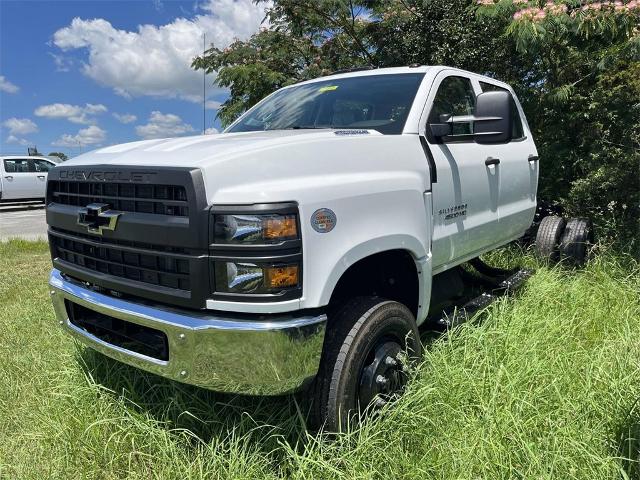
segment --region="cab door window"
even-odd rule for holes
[[[36,173],[37,172],[48,172],[54,165],[54,164],[45,160],[35,159],[33,161]]]
[[[440,84],[436,93],[428,119],[428,123],[443,123],[451,116],[458,116],[473,115],[475,109],[476,97],[470,79],[457,76],[448,76]],[[455,123],[453,126],[452,135],[469,135],[473,133],[473,127],[472,122],[466,122],[462,123]]]
[[[31,163],[29,159],[5,159],[4,161],[5,173],[30,173],[35,172],[35,167]]]

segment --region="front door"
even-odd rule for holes
[[[434,269],[444,269],[449,262],[472,254],[483,249],[494,242],[499,220],[499,171],[496,166],[486,163],[486,155],[468,134],[472,133],[472,124],[455,124],[453,135],[466,135],[450,141],[437,141],[429,136],[428,130],[423,133],[434,160],[436,174],[432,181],[433,227],[432,248]],[[462,74],[444,71],[437,76],[427,101],[430,108],[426,123],[440,123],[445,116],[474,115],[476,96],[471,80]]]
[[[49,161],[42,159],[34,159],[32,160],[36,174],[36,184],[37,190],[35,196],[39,198],[44,198],[46,194],[46,189],[47,179],[48,173],[51,168],[55,167],[55,164]]]

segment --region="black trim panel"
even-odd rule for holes
[[[428,162],[429,166],[431,183],[437,183],[437,173],[435,161],[430,148],[426,139],[424,136],[420,135],[420,142]]]

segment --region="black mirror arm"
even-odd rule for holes
[[[446,123],[432,123],[428,125],[431,133],[432,137],[437,138],[441,138],[450,135],[452,131],[452,124],[448,122]]]

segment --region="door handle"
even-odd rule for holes
[[[500,159],[489,156],[485,161],[485,165],[487,166],[491,166],[500,164]]]
[[[536,155],[530,154],[528,157],[528,161],[531,163],[535,162],[539,160],[539,157]]]
[[[43,175],[38,175],[37,178],[44,180],[45,178],[45,176]]]
[[[5,176],[4,178],[8,180],[12,180],[13,178],[13,176]]]

